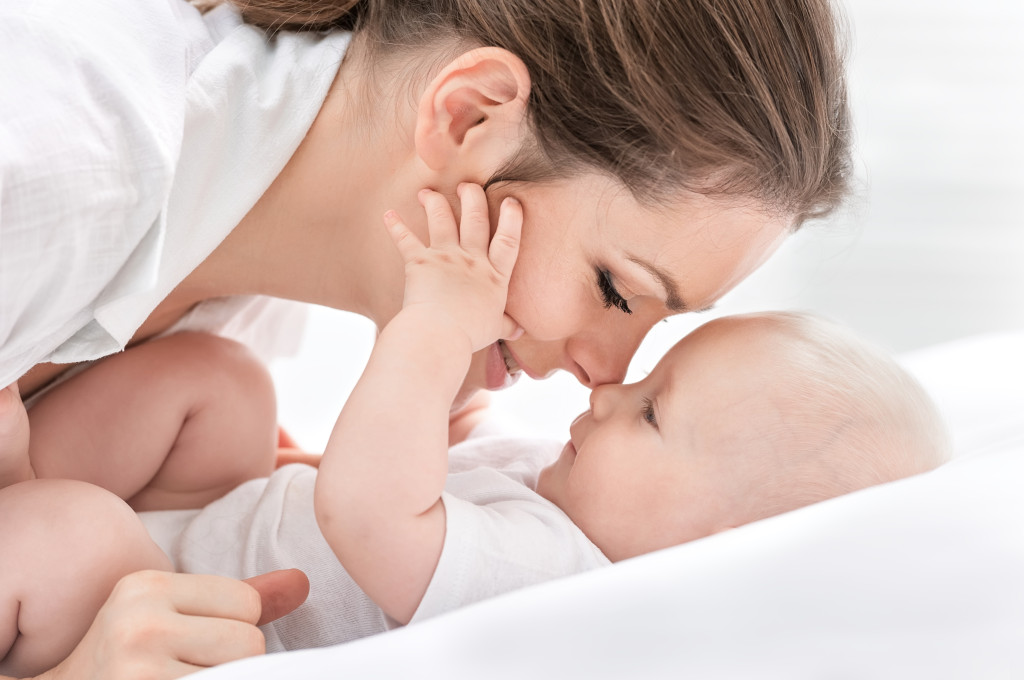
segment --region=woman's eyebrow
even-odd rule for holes
[[[666,293],[666,305],[672,312],[683,313],[690,311],[690,308],[682,298],[679,292],[679,287],[673,279],[667,272],[653,264],[639,258],[631,257],[627,257],[629,261],[641,267],[660,282]]]

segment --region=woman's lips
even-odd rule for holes
[[[547,376],[542,376],[536,373],[523,363],[508,344],[503,341],[498,341],[506,356],[507,362],[511,368],[521,371],[533,380],[540,380]]]
[[[494,392],[509,387],[517,381],[522,372],[518,364],[503,342],[499,340],[490,346],[487,353],[486,368],[486,388]]]
[[[504,389],[515,383],[521,375],[525,374],[532,379],[542,379],[542,377],[536,374],[520,362],[519,358],[506,343],[504,340],[498,340],[488,350],[486,366],[486,388],[493,391]]]

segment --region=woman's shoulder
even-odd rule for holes
[[[176,0],[40,0],[0,4],[0,125],[0,241],[13,245],[0,250],[0,287],[9,292],[0,303],[0,363],[4,375],[18,375],[43,359],[87,320],[84,313],[150,231],[165,202],[180,146],[184,117],[188,41],[174,8]],[[46,307],[28,304],[35,299],[47,299]]]
[[[75,217],[80,209],[99,204],[105,212],[111,199],[126,205],[146,205],[146,186],[126,197],[110,190],[137,173],[159,175],[166,181],[177,154],[183,120],[189,40],[180,15],[172,10],[175,0],[97,0],[85,3],[74,0],[41,0],[30,3],[0,3],[0,64],[0,100],[2,184],[5,212],[23,186],[38,179],[43,188],[54,186],[40,207],[45,213],[52,205],[73,207],[58,224]]]
[[[185,0],[93,0],[85,3],[74,0],[39,0],[29,3],[0,3],[0,51],[17,58],[4,62],[19,64],[20,69],[4,69],[6,77],[29,74],[54,62],[61,62],[73,71],[88,70],[101,82],[110,75],[137,75],[147,70],[174,72],[183,63],[186,17],[195,12]],[[148,83],[140,82],[134,86],[146,87]]]

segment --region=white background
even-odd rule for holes
[[[850,83],[855,126],[859,192],[846,211],[827,223],[807,225],[760,271],[723,299],[712,313],[675,318],[656,326],[631,364],[629,381],[642,377],[677,338],[715,315],[771,308],[808,309],[841,321],[897,353],[961,337],[1024,327],[1024,132],[1020,129],[1024,101],[1024,2],[1017,0],[850,0],[845,4],[851,29]],[[315,307],[298,357],[278,361],[272,368],[280,393],[280,421],[308,450],[322,450],[335,419],[371,348],[375,329],[367,320],[347,314]],[[524,379],[512,389],[495,395],[495,408],[515,419],[526,432],[564,438],[572,418],[587,407],[587,391],[564,373],[541,383]]]

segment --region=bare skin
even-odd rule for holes
[[[239,343],[199,333],[180,333],[138,346],[105,359],[66,380],[41,396],[27,417],[10,419],[9,441],[18,443],[21,449],[8,448],[0,460],[0,477],[7,477],[4,486],[33,478],[74,479],[93,483],[125,499],[136,510],[190,508],[202,507],[248,479],[266,476],[273,470],[277,443],[275,395],[270,376],[261,362]]]
[[[292,611],[306,599],[309,587],[308,579],[299,570],[281,570],[242,581],[208,575],[195,575],[148,570],[130,574],[117,582],[82,639],[68,656],[56,666],[34,676],[35,680],[137,680],[142,676],[155,680],[173,680],[201,669],[264,653],[264,639],[258,627]],[[0,675],[0,680],[14,680],[23,673],[15,676]],[[0,668],[0,673],[11,673],[14,669]],[[79,570],[78,576],[89,575]]]
[[[229,579],[198,580],[167,573],[173,565],[151,538],[134,510],[200,507],[247,479],[268,475],[273,469],[277,438],[273,388],[264,366],[241,345],[221,338],[195,333],[180,333],[138,346],[96,363],[45,393],[8,439],[22,444],[29,473],[25,480],[0,488],[0,584],[0,673],[24,675],[70,668],[68,677],[151,676],[176,677],[206,666],[263,652],[262,636],[255,627],[261,609],[243,583]],[[267,621],[302,602],[309,586],[302,574],[271,576],[265,581]],[[9,405],[22,406],[13,393],[6,396]],[[196,600],[196,593],[224,588]]]

